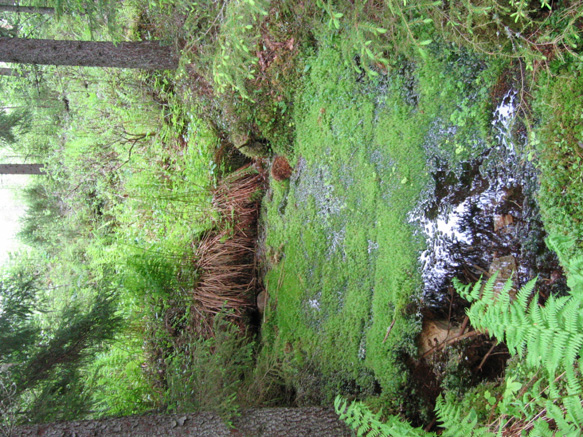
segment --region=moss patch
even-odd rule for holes
[[[454,166],[465,158],[481,153],[487,141],[488,81],[484,64],[443,48],[437,48],[433,56],[417,63],[403,60],[403,67],[374,79],[360,77],[344,62],[336,40],[332,38],[323,41],[318,54],[306,60],[307,72],[302,93],[295,103],[296,138],[292,162],[296,170],[286,183],[273,182],[271,194],[264,202],[264,220],[267,232],[266,243],[270,269],[264,280],[272,303],[266,314],[263,330],[264,340],[288,367],[288,375],[297,387],[306,368],[316,369],[322,377],[320,400],[330,398],[338,392],[368,394],[381,390],[388,400],[407,384],[408,373],[402,358],[416,351],[415,339],[420,327],[412,302],[422,287],[416,258],[424,243],[408,220],[408,214],[416,204],[422,191],[430,185],[431,165],[437,158]],[[452,64],[461,65],[455,76],[450,73]]]
[[[575,243],[563,255],[570,259],[580,256],[583,252],[583,131],[581,127],[581,115],[583,111],[583,102],[581,98],[583,91],[583,75],[578,71],[570,71],[568,77],[565,70],[561,75],[552,78],[544,77],[540,78],[541,87],[537,96],[538,110],[541,122],[533,141],[539,153],[539,166],[541,170],[541,185],[539,198],[544,221],[550,235],[566,238]]]

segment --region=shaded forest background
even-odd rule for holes
[[[581,258],[583,245],[581,195],[581,37],[583,5],[577,1],[440,2],[387,0],[381,1],[208,0],[195,3],[181,0],[74,1],[58,0],[25,5],[44,9],[11,11],[1,6],[0,59],[14,60],[1,71],[0,142],[23,163],[43,166],[22,195],[28,207],[19,236],[27,246],[4,265],[0,285],[0,430],[8,435],[16,425],[154,413],[214,412],[231,427],[246,408],[332,406],[352,428],[389,435],[462,434],[575,432],[583,426],[581,375]],[[503,366],[492,378],[464,374],[461,346],[440,354],[441,375],[426,398],[421,392],[424,370],[435,365],[436,354],[419,356],[417,341],[423,319],[417,258],[422,246],[405,217],[430,179],[432,158],[445,159],[454,175],[493,144],[492,108],[511,89],[519,101],[513,135],[525,139],[520,161],[535,163],[540,181],[536,197],[551,248],[555,251],[569,284],[552,296],[536,294],[535,283],[493,292],[493,283],[470,290],[459,282],[455,299],[465,299],[471,334],[488,346],[478,361],[487,359],[498,343],[505,343]],[[310,228],[319,218],[328,231],[337,213],[356,213],[366,211],[342,250],[336,250],[346,236]],[[313,299],[328,288],[350,297],[352,307]],[[80,47],[82,61],[67,62],[75,43],[58,50],[55,40],[101,42]],[[357,193],[335,171],[349,162],[362,185]],[[437,152],[423,149],[436,123],[444,123]],[[33,53],[31,49],[15,49],[20,41],[40,49],[44,59],[13,56]],[[365,233],[377,229],[366,207],[378,217],[378,240],[391,247],[381,247]],[[329,271],[332,257],[348,259],[346,270]],[[393,194],[391,208],[380,208],[381,189]],[[309,196],[301,199],[300,184],[308,184]],[[345,189],[345,203],[334,200]],[[308,318],[322,309],[319,320]]]

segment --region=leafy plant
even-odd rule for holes
[[[14,435],[14,428],[17,423],[17,388],[15,383],[11,379],[10,371],[7,369],[2,369],[0,372],[0,436],[5,437],[10,437]]]
[[[531,296],[535,281],[531,281],[519,290],[515,297],[511,296],[512,283],[509,279],[501,291],[495,293],[496,274],[485,283],[464,286],[457,282],[456,288],[460,294],[473,304],[467,312],[471,322],[476,329],[495,337],[500,341],[504,341],[512,354],[518,356],[519,362],[516,370],[507,373],[503,396],[493,405],[498,417],[486,428],[478,426],[475,413],[471,411],[467,414],[455,405],[455,401],[439,401],[437,406],[439,417],[446,427],[463,425],[467,428],[466,432],[486,433],[488,429],[500,431],[509,427],[539,435],[551,432],[547,422],[553,419],[558,433],[565,435],[580,432],[583,426],[583,391],[579,369],[581,365],[580,351],[583,346],[583,322],[579,315],[583,306],[583,281],[577,271],[571,278],[569,295],[560,297],[550,296],[544,306],[540,306],[538,295]],[[516,381],[516,374],[529,374],[530,381],[525,385]]]
[[[238,395],[243,386],[246,376],[250,375],[254,361],[254,342],[240,333],[238,327],[225,318],[226,313],[216,315],[213,327],[214,337],[205,340],[194,333],[186,334],[181,347],[176,349],[166,360],[167,365],[166,376],[168,388],[165,394],[165,401],[171,411],[187,412],[194,411],[215,411],[228,423],[239,414]]]
[[[221,34],[219,38],[219,51],[213,67],[213,77],[219,93],[223,93],[228,89],[236,90],[243,98],[253,100],[248,92],[245,81],[253,79],[255,76],[258,60],[254,52],[260,36],[259,31],[260,19],[268,15],[267,8],[269,4],[269,0],[237,0],[229,2],[225,16],[225,21],[221,28]]]
[[[430,436],[435,434],[425,432],[420,428],[415,428],[405,421],[401,420],[398,416],[390,416],[385,423],[380,420],[383,411],[373,413],[363,402],[355,401],[349,403],[339,395],[335,398],[334,405],[336,413],[349,427],[356,431],[358,436],[365,436],[373,437],[377,436],[388,437],[401,437]]]

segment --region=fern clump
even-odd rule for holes
[[[473,304],[467,311],[470,321],[475,329],[489,335],[506,344],[511,354],[518,358],[518,364],[515,369],[507,371],[504,392],[498,400],[489,394],[494,420],[488,424],[479,424],[474,410],[465,411],[450,397],[445,401],[440,398],[437,404],[438,417],[446,430],[444,435],[494,435],[503,431],[509,432],[513,435],[580,435],[583,431],[583,391],[580,368],[583,363],[580,352],[583,345],[583,276],[577,271],[570,276],[569,284],[571,288],[569,295],[559,297],[551,296],[543,307],[539,302],[538,293],[533,295],[535,280],[530,281],[514,295],[512,291],[512,281],[508,280],[500,292],[495,293],[496,274],[485,283],[479,282],[473,285],[455,284],[458,293]],[[570,266],[582,265],[577,263]]]
[[[435,434],[426,432],[420,428],[415,428],[397,416],[390,416],[386,422],[381,421],[382,410],[374,414],[363,402],[355,401],[349,404],[345,399],[338,395],[334,401],[335,410],[341,420],[342,420],[350,427],[357,432],[357,436],[380,437],[404,437],[429,436]]]
[[[581,364],[579,357],[583,341],[583,319],[579,315],[583,307],[583,300],[572,294],[567,296],[559,297],[551,296],[544,306],[539,305],[538,293],[529,302],[536,280],[529,281],[518,293],[515,299],[511,299],[510,292],[513,284],[510,279],[497,296],[493,290],[496,279],[496,274],[483,285],[479,282],[473,286],[463,286],[457,283],[456,287],[461,296],[474,303],[467,312],[474,328],[488,333],[507,345],[511,353],[523,358],[527,366],[534,368],[541,366],[547,371],[549,377],[553,379],[558,371],[565,371],[571,382],[581,388],[578,379],[574,377],[573,369],[576,364]]]
[[[442,435],[446,437],[467,436],[495,436],[487,428],[478,426],[478,417],[474,409],[470,409],[469,413],[461,406],[449,399],[449,403],[440,396],[437,400],[436,407],[437,411],[437,415],[445,430]]]

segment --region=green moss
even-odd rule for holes
[[[319,367],[332,390],[350,383],[358,386],[371,385],[371,373],[388,390],[397,388],[402,381],[402,369],[395,359],[398,352],[412,346],[413,321],[404,316],[403,310],[408,299],[419,287],[419,278],[416,273],[417,246],[411,243],[412,230],[406,216],[424,182],[423,128],[419,129],[419,119],[411,119],[405,129],[401,124],[412,115],[410,110],[394,111],[386,103],[389,93],[381,103],[366,87],[383,85],[379,83],[357,84],[352,69],[342,67],[341,54],[331,45],[322,48],[318,55],[308,60],[312,68],[305,91],[296,104],[295,122],[297,129],[295,148],[296,177],[291,181],[284,215],[281,211],[281,192],[274,194],[266,209],[268,230],[267,244],[273,248],[285,245],[284,259],[266,277],[269,293],[278,301],[274,322],[279,330],[280,344],[291,343]],[[382,340],[393,317],[398,319],[390,339],[383,344]],[[403,151],[402,142],[412,145]],[[406,282],[397,278],[410,277]]]
[[[575,242],[571,249],[571,253],[564,254],[568,259],[583,254],[583,180],[581,176],[583,167],[583,130],[581,130],[581,115],[583,111],[583,102],[580,97],[583,92],[583,75],[577,71],[572,71],[569,76],[541,77],[542,86],[537,96],[537,107],[541,122],[533,142],[538,148],[541,173],[541,184],[539,198],[545,226],[551,235],[565,236]]]
[[[415,61],[403,59],[402,67],[375,79],[363,78],[347,63],[336,38],[323,36],[319,52],[305,61],[308,73],[294,106],[295,142],[292,160],[296,169],[286,190],[276,188],[264,204],[268,254],[284,248],[281,260],[266,276],[267,290],[277,306],[263,329],[273,334],[269,341],[281,358],[289,364],[291,374],[301,374],[306,365],[315,366],[323,378],[321,399],[331,399],[340,391],[370,394],[375,380],[381,385],[384,399],[392,399],[397,404],[399,391],[406,387],[408,375],[403,356],[416,354],[415,338],[420,328],[419,320],[406,309],[422,286],[416,258],[424,246],[407,217],[429,184],[431,164],[437,159],[451,166],[483,152],[490,126],[489,88],[495,75],[492,68],[467,54],[437,46],[432,55]],[[286,345],[292,345],[293,354],[285,352]],[[450,132],[441,136],[434,134],[442,131]]]

